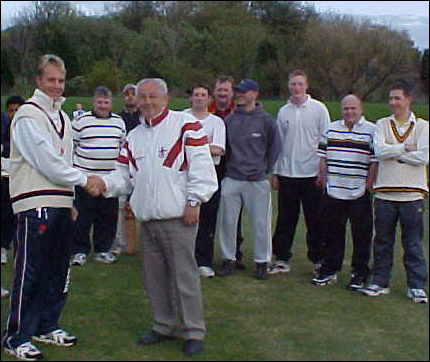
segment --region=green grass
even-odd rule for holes
[[[402,263],[402,248],[397,240],[390,295],[373,298],[350,292],[345,289],[348,279],[351,252],[349,239],[343,271],[339,275],[339,284],[323,287],[316,287],[310,284],[312,265],[306,260],[305,232],[302,218],[299,223],[293,250],[294,256],[291,273],[272,277],[266,281],[257,281],[252,276],[252,240],[248,218],[244,217],[244,251],[247,270],[238,272],[230,277],[202,281],[206,325],[208,330],[206,352],[192,360],[237,360],[324,360],[338,361],[359,360],[422,361],[429,360],[429,305],[415,305],[405,298],[406,281]],[[52,361],[134,361],[149,361],[188,360],[181,354],[181,341],[172,341],[158,347],[140,347],[135,344],[137,337],[151,329],[151,313],[142,287],[140,257],[123,255],[115,265],[100,265],[91,260],[82,268],[74,267],[72,271],[72,283],[67,304],[62,317],[62,326],[79,337],[79,344],[75,348],[64,350],[48,346],[42,346],[46,361]],[[389,113],[386,104],[365,104],[370,119],[374,120]],[[10,286],[12,265],[2,266],[2,285]],[[263,101],[266,109],[275,115],[283,101]],[[429,260],[428,213],[428,202],[426,202],[425,255]],[[171,108],[180,109],[188,106],[185,100],[173,99]],[[1,300],[1,325],[5,324],[7,301]],[[428,119],[428,104],[414,109],[423,117]],[[328,103],[329,111],[335,119],[338,103]],[[76,99],[69,99],[65,109],[71,110]],[[119,111],[122,103],[116,99],[113,110]],[[276,197],[274,203],[273,225],[276,220]],[[2,353],[1,361],[14,360]],[[91,104],[88,98],[83,104]]]
[[[295,255],[290,273],[273,277],[266,281],[257,281],[252,276],[252,248],[249,221],[244,217],[244,248],[247,270],[238,272],[230,277],[202,281],[206,325],[208,330],[206,352],[194,360],[334,360],[429,360],[429,305],[415,305],[405,298],[405,277],[402,265],[402,249],[397,242],[390,295],[371,298],[346,290],[351,252],[349,239],[343,271],[339,275],[339,284],[319,288],[310,284],[312,266],[306,259],[303,223],[300,219],[293,251]],[[187,359],[181,354],[181,341],[169,342],[159,347],[140,347],[135,344],[137,337],[151,329],[151,316],[148,303],[142,288],[139,256],[122,255],[117,263],[112,265],[100,265],[91,260],[82,268],[74,267],[72,271],[72,282],[67,305],[62,316],[62,326],[79,336],[79,344],[76,348],[65,350],[42,345],[46,360],[57,361],[147,360],[162,361]],[[11,263],[2,268],[2,284],[9,285],[11,277]],[[1,324],[5,323],[7,301],[1,300]],[[426,257],[428,261],[428,221],[426,225],[425,243]],[[2,353],[1,360],[13,360]]]

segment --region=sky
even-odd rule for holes
[[[352,15],[358,18],[365,18],[383,25],[389,26],[393,29],[406,30],[410,35],[416,46],[422,49],[429,48],[429,1],[304,1],[303,3],[313,4],[318,12],[335,12],[333,13]],[[1,28],[2,30],[12,25],[13,17],[30,4],[30,1],[1,1]],[[108,1],[70,1],[76,4],[79,10],[89,15],[98,15],[103,13],[105,3],[111,3]]]

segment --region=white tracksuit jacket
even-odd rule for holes
[[[144,121],[130,132],[123,145],[116,166],[116,171],[103,177],[107,191],[103,194],[108,197],[117,196],[121,194],[131,194],[130,205],[137,219],[141,221],[162,220],[182,217],[187,200],[194,200],[202,203],[208,201],[218,188],[216,174],[210,153],[206,134],[201,125],[193,116],[180,112],[164,109],[162,113],[148,122]]]

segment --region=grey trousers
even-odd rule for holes
[[[254,247],[254,262],[259,263],[270,262],[272,254],[271,229],[271,217],[272,213],[270,185],[268,180],[258,181],[243,181],[235,180],[227,177],[222,181],[221,194],[221,198],[218,216],[217,233],[220,246],[220,258],[223,260],[236,260],[236,243],[237,223],[241,207],[243,205],[250,219],[252,228]]]
[[[182,219],[172,219],[170,220],[150,221],[141,223],[141,237],[144,286],[152,309],[153,317],[153,330],[164,335],[178,335],[185,339],[193,339],[202,340],[206,333],[203,315],[203,308],[197,264],[195,260],[195,242],[198,225],[190,226],[184,226]]]

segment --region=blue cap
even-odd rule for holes
[[[237,91],[245,93],[245,92],[252,91],[258,92],[259,88],[257,82],[251,79],[242,79],[239,84],[238,84],[233,88]]]

